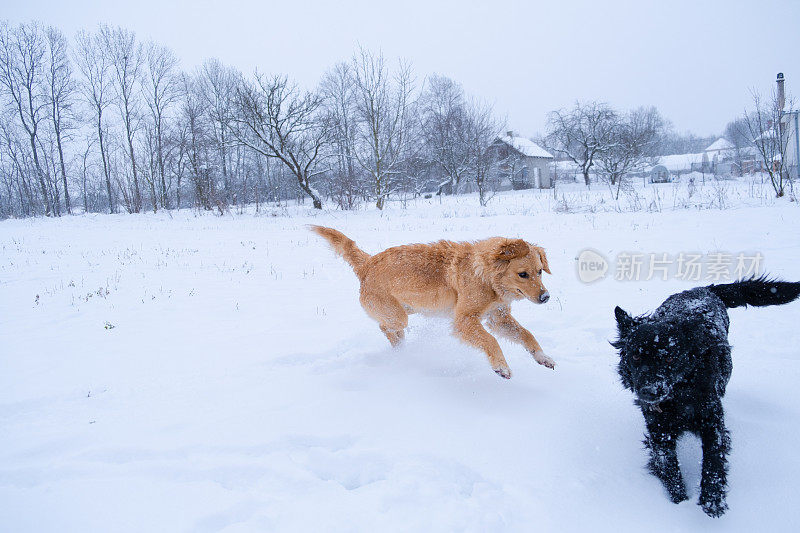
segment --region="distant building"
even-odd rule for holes
[[[735,148],[727,139],[719,138],[706,148],[703,152],[697,153],[667,155],[654,158],[649,166],[645,169],[645,173],[654,183],[671,181],[684,174],[692,172],[720,175],[728,175],[732,173],[735,162]]]
[[[707,161],[707,157],[704,152],[695,154],[678,154],[655,157],[652,165],[645,172],[651,172],[657,166],[663,166],[670,174],[670,180],[674,179],[679,176],[694,171],[703,171],[703,168],[707,167],[706,172],[710,172],[710,167]]]
[[[768,157],[772,150],[779,151],[779,143],[775,129],[771,126],[773,122],[769,121],[766,130],[755,138],[752,145],[748,146],[743,149],[742,172],[752,174],[758,172],[765,172],[766,170],[764,155],[759,147],[764,148]]]
[[[714,156],[729,157],[731,153],[735,148],[731,142],[724,138],[720,137],[704,150],[705,153],[713,157]]]
[[[735,162],[735,148],[733,144],[726,139],[721,137],[706,148],[702,154],[702,158],[699,164],[693,162],[692,170],[701,172],[712,173],[718,175],[732,175]]]
[[[786,151],[786,168],[792,178],[800,181],[800,135],[798,135],[800,122],[799,111],[798,110],[785,112],[782,118],[785,133],[788,137],[788,141]]]
[[[777,73],[777,105],[781,112],[779,128],[773,128],[771,121],[768,128],[755,139],[755,145],[747,148],[746,157],[742,162],[743,172],[752,172],[765,171],[763,156],[755,146],[763,143],[767,148],[767,154],[775,153],[773,164],[776,169],[780,166],[780,158],[782,152],[784,160],[783,168],[788,174],[790,178],[800,180],[800,138],[798,134],[800,123],[797,110],[786,109],[784,79],[783,73]],[[780,134],[780,140],[776,138]]]
[[[534,188],[552,188],[552,170],[553,156],[534,142],[526,138],[517,136],[512,131],[508,131],[506,135],[499,137],[488,147],[498,162],[497,172],[500,183],[500,188],[511,188],[515,190]]]
[[[791,177],[800,180],[800,119],[798,116],[798,110],[785,110],[785,100],[784,77],[783,73],[778,73],[777,78],[779,107],[782,111],[780,131],[786,142],[785,159],[784,166]]]

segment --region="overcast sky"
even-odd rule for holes
[[[581,100],[598,99],[621,109],[654,104],[678,129],[704,135],[721,132],[727,122],[741,113],[750,100],[749,89],[772,90],[777,71],[785,72],[789,92],[800,92],[800,1],[648,1],[440,2],[434,0],[356,1],[207,1],[131,0],[114,5],[113,0],[0,0],[0,16],[14,23],[34,19],[58,26],[71,37],[80,29],[94,29],[99,22],[121,25],[135,31],[141,40],[153,39],[172,48],[187,69],[213,56],[246,72],[283,73],[312,88],[325,70],[338,61],[349,58],[358,44],[393,58],[402,57],[413,64],[420,82],[433,71],[460,81],[468,93],[487,99],[512,128],[527,136],[544,130],[547,112]]]

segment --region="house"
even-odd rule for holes
[[[780,143],[776,132],[771,121],[768,121],[766,129],[753,140],[753,144],[742,149],[742,173],[752,174],[766,171],[764,156],[760,151],[763,147],[767,155],[774,150],[779,151],[778,147]],[[779,154],[776,160],[779,161]]]
[[[732,157],[735,147],[731,142],[724,138],[720,137],[703,151],[708,155],[709,159],[713,159],[715,157],[723,159],[725,158]]]
[[[800,181],[800,135],[798,135],[800,122],[799,111],[784,111],[782,118],[782,122],[784,130],[784,134],[788,136],[785,156],[785,167],[790,176],[794,179]]]
[[[552,188],[552,170],[553,156],[534,142],[526,138],[515,135],[513,131],[508,131],[505,135],[498,137],[488,148],[498,162],[497,169],[497,177],[500,182],[500,188],[508,187],[515,190],[533,188]]]
[[[726,139],[721,137],[708,146],[703,152],[692,154],[678,154],[658,157],[656,164],[665,166],[671,174],[678,175],[690,172],[712,173],[719,175],[731,174],[734,163],[735,153],[735,147]]]
[[[785,105],[785,100],[784,77],[783,73],[778,73],[777,78],[779,106],[782,111],[780,129],[782,137],[785,142],[784,163],[784,167],[791,178],[800,180],[800,117],[798,117],[799,110],[786,110]]]
[[[759,153],[761,146],[769,157],[773,154],[773,166],[776,170],[782,166],[790,178],[800,180],[800,137],[798,133],[800,129],[800,119],[798,110],[786,109],[785,89],[784,85],[785,81],[783,73],[777,73],[777,109],[781,109],[779,128],[774,128],[774,122],[768,122],[767,127],[754,141],[755,145],[747,148],[747,152],[742,164],[743,172],[756,172],[765,170],[764,154]]]
[[[702,162],[703,168],[692,170],[698,170],[702,172],[710,172],[719,175],[729,175],[733,173],[735,161],[735,148],[733,144],[722,136],[704,150]]]

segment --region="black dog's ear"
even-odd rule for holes
[[[635,319],[628,313],[618,306],[616,306],[614,311],[617,322],[620,337],[624,336],[635,324]]]

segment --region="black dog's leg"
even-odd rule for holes
[[[677,436],[651,429],[644,443],[650,449],[650,459],[648,466],[652,473],[659,478],[668,492],[673,503],[679,503],[688,499],[683,479],[679,467],[676,451]]]
[[[730,439],[729,434],[725,427],[721,403],[717,399],[708,407],[707,414],[703,418],[703,424],[700,435],[703,449],[702,474],[699,503],[707,515],[714,517],[721,516],[728,508],[726,501],[727,475],[727,455],[730,449]]]

